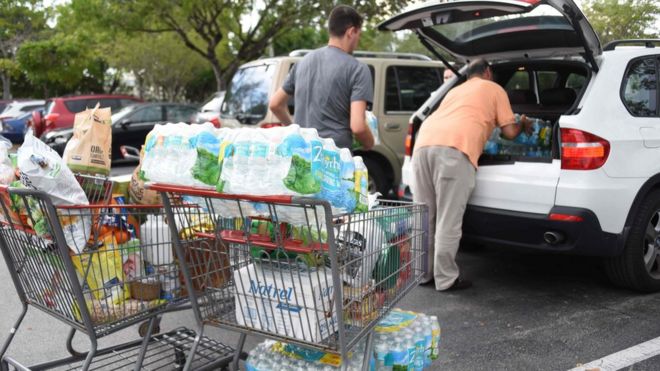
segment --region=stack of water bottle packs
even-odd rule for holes
[[[551,157],[552,131],[552,122],[538,118],[531,118],[527,118],[532,121],[532,133],[528,134],[523,131],[517,137],[512,140],[508,140],[501,137],[501,130],[497,127],[491,135],[484,148],[484,153],[491,155],[511,155],[529,157]],[[520,115],[516,114],[516,123],[520,125]]]
[[[373,353],[369,362],[369,371],[391,371],[418,370],[430,369],[431,363],[438,358],[441,330],[437,317],[398,309],[394,309],[375,328],[373,347]],[[318,371],[332,371],[342,369],[341,357],[337,354],[308,349],[291,344],[267,340],[257,345],[249,354],[246,364],[247,371],[295,370]],[[365,342],[364,340],[355,346],[350,355],[346,369],[352,371],[362,370]]]
[[[315,128],[301,128],[297,125],[264,129],[260,128],[215,128],[208,123],[202,125],[168,124],[156,125],[146,138],[142,166],[142,179],[155,182],[197,187],[215,188],[219,192],[230,194],[255,195],[289,195],[321,198],[329,201],[335,214],[367,211],[368,171],[361,157],[353,157],[348,149],[339,149],[332,139],[320,138]]]

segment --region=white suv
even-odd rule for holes
[[[430,49],[440,48],[464,63],[477,57],[485,57],[492,63],[496,81],[507,90],[514,112],[545,120],[552,135],[547,149],[533,144],[506,143],[497,151],[482,156],[477,174],[476,187],[468,205],[464,220],[464,239],[486,244],[604,257],[606,271],[614,284],[647,292],[660,290],[660,98],[658,91],[660,68],[660,40],[643,40],[614,42],[601,48],[598,38],[580,10],[572,0],[500,0],[480,1],[466,0],[449,2],[428,2],[407,10],[379,25],[384,30],[413,29]],[[466,80],[460,70],[460,75],[438,89],[410,119],[400,194],[409,194],[412,177],[411,156],[415,135],[422,122],[440,103],[448,90]]]

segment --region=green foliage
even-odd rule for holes
[[[584,2],[584,13],[599,36],[602,43],[604,44],[610,41],[621,39],[642,38],[655,38],[659,36],[659,31],[656,26],[659,21],[658,16],[660,13],[660,3],[656,0],[589,0]]]

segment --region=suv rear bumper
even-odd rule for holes
[[[550,213],[564,214],[582,217],[582,221],[574,222],[550,220],[548,214],[537,214],[473,206],[468,205],[464,218],[463,227],[463,237],[465,241],[494,245],[499,245],[517,248],[567,253],[592,256],[616,256],[622,252],[627,228],[620,234],[609,233],[602,230],[597,217],[593,212],[587,209],[558,206],[553,207]],[[561,241],[553,244],[547,243],[544,237],[545,232],[554,232],[563,237]]]

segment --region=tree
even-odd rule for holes
[[[657,15],[660,14],[660,4],[655,0],[589,0],[584,3],[584,13],[599,36],[603,44],[618,39],[643,38],[657,38],[659,30],[655,26],[658,21]]]
[[[26,0],[22,1],[12,0],[0,0],[0,77],[3,87],[3,99],[11,99],[11,78],[16,76],[20,73],[20,69],[16,59],[16,52],[23,43],[34,38],[38,33],[45,28],[47,16],[42,6],[42,2],[37,0]]]
[[[185,46],[206,60],[211,65],[216,79],[217,89],[222,90],[229,79],[241,64],[261,57],[273,41],[296,29],[313,28],[318,30],[334,5],[334,1],[327,0],[316,2],[305,0],[165,0],[156,2],[149,0],[128,0],[112,2],[100,0],[73,0],[71,6],[81,19],[92,19],[102,21],[104,27],[114,27],[129,32],[157,33],[166,32],[176,33]],[[410,1],[392,0],[381,1],[375,0],[363,0],[352,4],[370,19],[376,14],[387,14]]]

